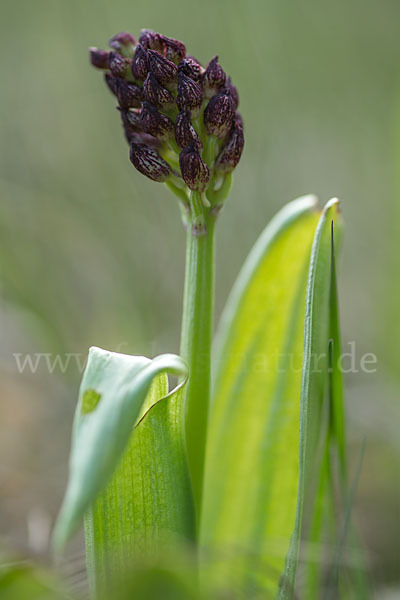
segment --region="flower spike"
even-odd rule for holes
[[[130,147],[130,160],[142,174],[155,181],[165,182],[167,186],[183,203],[184,213],[192,222],[194,235],[205,235],[207,214],[216,216],[230,184],[232,172],[240,160],[244,146],[243,123],[237,109],[239,102],[238,91],[219,63],[217,55],[213,57],[204,68],[196,58],[186,53],[186,46],[180,41],[148,29],[140,31],[138,43],[130,33],[119,33],[110,39],[111,52],[90,47],[90,62],[97,68],[103,70],[106,84],[118,102],[125,137]]]

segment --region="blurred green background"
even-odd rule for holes
[[[42,358],[35,372],[19,372],[15,354],[59,353],[64,362],[67,354],[80,354],[83,360],[90,344],[124,352],[150,355],[178,349],[184,258],[184,235],[176,203],[163,186],[144,179],[131,166],[114,101],[97,72],[88,65],[87,46],[105,47],[112,34],[125,29],[136,35],[145,26],[186,41],[189,51],[205,63],[216,53],[239,89],[246,136],[245,153],[236,173],[233,191],[219,223],[217,269],[217,316],[248,251],[269,219],[287,200],[314,191],[325,202],[330,196],[340,196],[347,230],[340,265],[340,293],[344,347],[354,340],[357,360],[366,352],[377,355],[376,373],[350,373],[346,378],[350,448],[356,462],[362,440],[367,440],[354,514],[367,554],[373,585],[379,599],[400,586],[400,425],[398,356],[400,287],[399,283],[400,111],[399,35],[400,7],[398,0],[302,1],[264,0],[225,0],[132,2],[127,0],[2,0],[0,26],[1,93],[0,98],[0,313],[1,335],[0,374],[0,546],[20,552],[42,552],[64,489],[71,422],[80,376],[74,356],[64,374],[58,365],[51,374]]]

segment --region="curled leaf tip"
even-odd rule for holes
[[[63,503],[53,533],[53,549],[60,553],[80,525],[84,514],[102,491],[112,476],[139,419],[143,419],[154,404],[171,396],[186,383],[188,376],[188,366],[182,358],[173,354],[162,355],[152,359],[106,351],[97,347],[91,347],[89,353],[89,357],[82,381],[79,401],[76,409],[70,458],[69,479]],[[160,393],[158,397],[148,396],[154,379],[163,373],[177,375],[180,380],[177,387],[169,393]]]

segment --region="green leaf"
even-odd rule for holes
[[[188,376],[186,363],[176,355],[162,355],[152,360],[142,357],[114,353],[91,347],[87,366],[83,378],[74,422],[70,463],[70,477],[64,501],[54,532],[54,545],[60,550],[80,523],[84,514],[94,502],[86,519],[86,534],[89,570],[93,585],[100,589],[106,578],[106,567],[117,561],[121,570],[123,559],[130,557],[134,542],[138,547],[155,546],[165,540],[169,534],[189,538],[193,535],[193,504],[182,436],[181,392]],[[178,387],[169,394],[167,372],[183,379]]]
[[[208,435],[201,533],[204,560],[209,562],[208,575],[223,587],[228,581],[233,591],[244,595],[276,593],[295,523],[299,467],[299,424],[305,295],[312,242],[319,216],[315,210],[316,198],[306,197],[293,202],[283,209],[264,231],[247,260],[232,291],[221,321],[216,363],[217,367]]]
[[[334,198],[325,207],[320,218],[313,243],[308,277],[304,334],[303,374],[301,384],[299,484],[298,489],[296,523],[287,560],[285,574],[281,581],[280,598],[292,598],[294,587],[301,539],[315,544],[320,539],[325,512],[332,511],[333,497],[332,467],[329,454],[331,439],[335,440],[343,481],[345,476],[344,424],[343,407],[342,374],[339,368],[340,345],[333,235],[340,234],[341,220],[338,211],[338,201]],[[316,561],[315,556],[307,575],[309,594],[313,595],[319,591],[321,561]]]
[[[85,517],[85,527],[88,573],[92,590],[96,590],[101,597],[109,598],[114,585],[146,556],[150,560],[167,555],[179,561],[185,543],[194,541],[195,532],[194,504],[187,464],[182,425],[183,387],[167,400],[156,401],[167,393],[168,383],[166,376],[159,376],[153,382],[148,399],[154,407],[145,415],[131,437],[119,465],[107,487],[99,496]]]
[[[333,219],[331,225],[331,266],[330,289],[330,328],[329,332],[330,344],[329,385],[330,407],[331,405],[330,418],[330,425],[332,438],[336,447],[340,475],[342,488],[346,488],[347,468],[345,415],[344,410],[343,373],[340,367],[341,353],[340,324],[339,320],[338,299],[336,272],[335,237],[340,239],[341,235],[340,227],[335,229]]]

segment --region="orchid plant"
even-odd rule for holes
[[[105,82],[116,99],[132,165],[143,175],[164,185],[176,197],[187,236],[186,264],[180,353],[147,358],[91,348],[80,391],[73,428],[69,482],[54,534],[54,548],[60,552],[84,520],[88,574],[94,598],[109,598],[122,578],[144,557],[155,564],[162,556],[193,556],[197,592],[220,598],[275,598],[319,598],[323,588],[335,597],[352,578],[352,570],[340,569],[340,553],[324,548],[327,560],[311,560],[306,549],[327,538],[340,549],[340,531],[348,503],[342,381],[338,360],[340,349],[334,250],[342,229],[337,200],[332,200],[319,212],[315,196],[302,197],[283,208],[262,233],[244,265],[227,302],[213,345],[214,261],[214,234],[244,145],[243,122],[238,110],[239,93],[215,57],[205,67],[186,51],[184,43],[147,29],[141,32],[138,41],[129,33],[119,33],[110,40],[111,51],[90,48],[91,63],[104,73]],[[168,375],[176,376],[177,384],[170,390]]]

